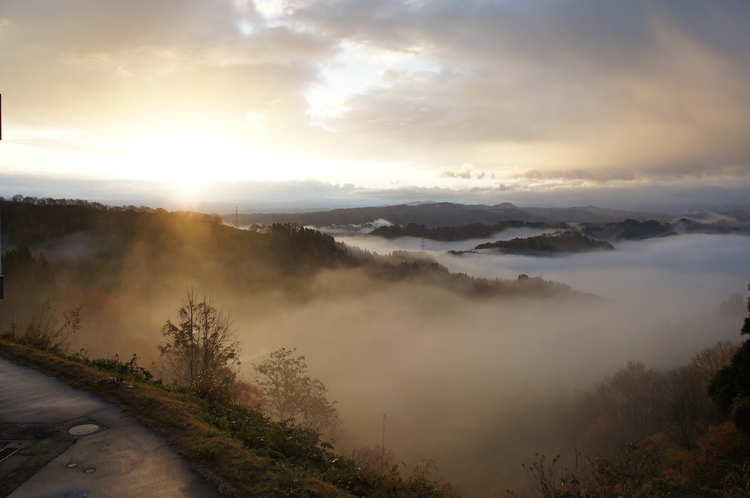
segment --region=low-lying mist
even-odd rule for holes
[[[403,285],[353,297],[327,298],[311,302],[280,320],[269,319],[269,344],[291,336],[303,347],[339,402],[342,415],[362,443],[377,444],[381,435],[380,412],[387,414],[386,444],[405,458],[437,458],[439,467],[464,490],[480,495],[509,478],[537,453],[554,450],[572,452],[572,448],[550,448],[547,428],[537,426],[545,403],[591,385],[622,367],[629,360],[643,361],[648,368],[667,369],[687,363],[694,354],[719,340],[738,340],[743,308],[733,313],[717,313],[720,303],[736,293],[743,293],[750,278],[750,239],[745,237],[692,235],[617,244],[615,252],[600,252],[547,258],[488,254],[453,256],[444,252],[457,246],[471,247],[473,242],[451,243],[424,241],[425,250],[450,270],[487,278],[514,278],[521,273],[539,275],[603,297],[599,300],[524,300],[472,302],[448,294]],[[421,239],[387,240],[361,237],[346,239],[346,243],[382,253],[404,249],[421,250]],[[333,277],[321,277],[321,285],[336,286]],[[496,467],[479,471],[489,459]],[[298,330],[299,323],[320,324]]]
[[[574,451],[572,447],[560,447],[568,436],[561,434],[549,407],[619,369],[629,360],[641,360],[650,368],[668,369],[688,362],[695,353],[719,340],[738,340],[743,310],[718,312],[720,303],[736,293],[743,293],[750,279],[750,237],[685,235],[615,245],[617,250],[555,257],[539,257],[484,254],[448,255],[447,250],[473,248],[475,241],[446,243],[424,240],[424,250],[453,272],[463,272],[477,277],[514,279],[522,273],[560,282],[600,297],[521,298],[463,298],[450,291],[407,280],[399,282],[375,279],[359,267],[319,270],[306,283],[303,295],[271,286],[243,291],[231,283],[231,271],[200,278],[176,274],[168,280],[155,280],[150,267],[141,263],[149,254],[137,248],[126,260],[124,284],[109,292],[81,289],[78,296],[90,304],[84,308],[84,327],[74,339],[70,349],[87,348],[94,357],[139,355],[144,366],[157,360],[162,325],[174,315],[186,286],[191,285],[231,313],[244,349],[242,376],[252,379],[252,363],[261,363],[267,353],[285,346],[305,355],[311,374],[325,382],[345,424],[346,434],[336,442],[339,452],[384,443],[410,468],[422,459],[434,459],[442,479],[452,480],[467,496],[504,496],[506,487],[521,484],[521,463],[529,463],[535,453]],[[422,239],[383,239],[359,236],[336,239],[383,255],[395,250],[422,251]],[[86,250],[76,250],[82,239],[78,236],[43,247],[54,266],[75,257],[88,257],[93,241],[84,239]],[[498,235],[504,238],[537,235],[541,230],[513,230]],[[199,255],[210,266],[211,253]]]
[[[720,236],[695,234],[636,241],[623,241],[614,243],[616,251],[610,252],[604,251],[545,257],[499,254],[465,254],[457,257],[446,252],[452,250],[469,249],[483,242],[533,236],[549,232],[551,230],[518,229],[501,232],[491,239],[481,239],[453,242],[443,242],[407,237],[396,239],[363,236],[339,238],[346,244],[382,254],[387,254],[395,250],[422,251],[432,255],[441,264],[453,272],[462,272],[476,277],[514,279],[520,274],[526,274],[564,283],[578,290],[593,293],[610,300],[619,300],[640,306],[652,307],[667,319],[671,319],[675,313],[692,313],[713,310],[717,303],[733,294],[744,292],[750,276],[750,261],[747,256],[750,245],[750,237],[727,235]]]

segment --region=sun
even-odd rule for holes
[[[130,169],[129,176],[150,180],[175,183],[190,189],[199,188],[209,181],[232,181],[245,177],[251,177],[258,165],[252,160],[251,151],[216,136],[199,132],[174,132],[140,136],[127,147],[126,158]]]
[[[240,180],[279,181],[303,179],[331,168],[304,156],[261,149],[255,144],[235,142],[218,135],[193,131],[142,134],[124,146],[125,172],[128,177],[133,178],[178,184],[187,189],[198,189],[210,182],[234,182]]]

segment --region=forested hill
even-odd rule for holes
[[[312,275],[323,269],[360,269],[370,278],[382,281],[405,281],[444,288],[463,297],[514,295],[550,296],[555,295],[582,295],[563,285],[538,279],[531,281],[507,281],[473,278],[463,274],[451,274],[443,267],[433,262],[403,260],[362,253],[338,243],[331,236],[292,224],[277,224],[245,230],[224,225],[219,217],[189,212],[171,212],[143,207],[111,207],[84,201],[26,198],[10,200],[1,199],[3,252],[28,246],[38,253],[38,265],[51,263],[55,277],[67,287],[113,295],[127,290],[146,297],[168,290],[180,293],[188,285],[222,289],[232,293],[265,292],[276,289],[302,294]],[[16,251],[7,255],[9,262],[26,260],[17,267],[34,267],[31,252]],[[4,267],[8,287],[12,288],[18,280],[12,267]]]
[[[571,225],[561,222],[556,223],[540,222],[509,221],[492,224],[474,223],[466,225],[431,228],[421,224],[411,223],[404,226],[395,225],[383,226],[373,229],[368,235],[392,238],[408,236],[443,241],[456,241],[490,237],[496,233],[512,228],[559,229],[578,232],[594,239],[615,241],[626,240],[638,240],[675,235],[685,233],[750,235],[750,224],[736,219],[724,219],[717,221],[704,223],[684,218],[665,224],[655,220],[640,221],[633,219],[603,224],[585,223]]]
[[[595,250],[614,250],[613,246],[605,241],[597,241],[579,233],[567,231],[563,233],[524,238],[516,238],[506,241],[498,241],[477,245],[474,250],[495,250],[507,254],[543,254],[588,252]],[[454,252],[455,255],[461,252]]]
[[[591,224],[582,224],[577,227],[582,233],[592,238],[610,240],[639,240],[680,234],[685,233],[750,235],[750,225],[738,215],[738,218],[730,219],[723,219],[707,222],[701,222],[685,218],[681,218],[670,223],[661,223],[655,220],[641,221],[630,219],[620,222],[599,225]]]
[[[300,275],[317,269],[349,266],[355,263],[344,248],[339,247],[331,236],[293,225],[273,225],[258,231],[240,230],[224,225],[219,217],[187,212],[170,212],[142,207],[112,207],[81,201],[26,198],[20,201],[0,200],[3,251],[26,245],[45,253],[56,269],[86,287],[116,288],[139,279],[144,283],[179,276],[180,280],[202,282],[209,281],[244,289],[265,285],[286,275]]]
[[[212,241],[223,246],[221,251],[210,253],[214,258],[222,255],[244,256],[260,256],[282,266],[286,264],[321,266],[329,266],[347,261],[345,252],[337,248],[333,238],[315,231],[288,224],[279,224],[254,231],[240,231],[224,225],[220,216],[181,211],[173,212],[141,206],[111,207],[82,200],[52,199],[27,198],[8,200],[0,198],[3,247],[22,245],[41,245],[76,234],[85,233],[108,238],[123,246],[142,241],[169,252],[169,246],[180,246],[188,241],[209,247]]]
[[[368,234],[388,238],[394,238],[406,236],[418,237],[442,241],[457,241],[478,238],[487,238],[498,232],[513,228],[558,229],[566,229],[570,228],[566,223],[527,222],[515,220],[506,222],[502,221],[494,224],[473,223],[468,225],[432,228],[420,224],[410,223],[403,227],[398,225],[380,226]]]

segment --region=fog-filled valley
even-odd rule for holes
[[[362,236],[338,236],[337,239],[351,246],[382,254],[398,251],[425,252],[452,272],[461,272],[478,277],[513,279],[522,273],[564,283],[576,289],[627,305],[650,308],[658,320],[674,320],[697,311],[711,311],[723,300],[734,294],[744,292],[745,287],[742,276],[750,274],[750,263],[745,256],[750,248],[750,238],[743,236],[716,236],[696,234],[639,241],[622,241],[615,243],[616,251],[541,257],[517,255],[471,254],[453,256],[447,252],[469,248],[488,240],[508,240],[518,237],[530,237],[554,231],[539,229],[517,229],[497,233],[492,238],[450,242],[441,242],[409,237],[396,239]]]
[[[182,1],[0,0],[0,369],[30,367],[127,413],[128,423],[153,430],[197,474],[197,480],[225,496],[258,498],[750,498],[750,0],[181,0]],[[23,424],[5,430],[4,408],[31,391],[0,376],[0,497],[71,495],[74,480],[26,493],[41,464],[31,444],[6,459]],[[59,470],[101,486],[113,496],[164,494],[113,490],[111,474],[80,459]],[[101,445],[125,480],[144,469],[125,465],[120,444]],[[185,496],[207,495],[184,482]]]
[[[420,310],[412,305],[423,301],[415,294],[389,305],[410,310],[403,319],[383,318],[389,325],[377,331],[400,329],[396,337],[417,337],[413,352],[404,359],[424,358],[424,365],[417,371],[424,384],[414,387],[417,399],[432,398],[429,414],[443,413],[432,422],[458,450],[451,448],[448,459],[474,473],[485,467],[486,476],[473,475],[466,482],[487,479],[492,482],[504,463],[511,474],[536,453],[572,452],[572,448],[549,447],[551,426],[559,422],[547,404],[587,387],[624,366],[628,360],[643,361],[647,367],[666,370],[688,363],[693,355],[719,340],[737,340],[744,307],[720,308],[734,294],[744,294],[750,270],[750,239],[742,236],[690,235],[616,244],[616,251],[547,257],[484,254],[452,256],[447,251],[472,245],[475,241],[445,243],[411,238],[389,240],[364,236],[340,238],[348,244],[383,254],[396,250],[425,251],[451,271],[492,278],[513,278],[521,274],[538,275],[602,297],[601,301],[565,302],[532,299],[507,303],[471,303]],[[521,230],[497,234],[497,239],[537,235],[540,230]],[[394,341],[392,356],[400,357],[408,345]],[[426,439],[439,448],[434,434]],[[425,325],[424,316],[435,317]],[[391,392],[399,392],[397,380]]]
[[[145,368],[160,361],[159,350],[165,320],[173,318],[187,287],[206,295],[230,314],[243,348],[239,376],[253,380],[253,365],[280,348],[295,349],[306,358],[312,375],[324,381],[344,423],[336,438],[336,450],[348,455],[359,448],[385,446],[406,469],[431,458],[437,470],[434,478],[453,482],[465,496],[505,496],[505,490],[523,488],[526,476],[520,464],[532,462],[535,454],[561,454],[568,461],[577,447],[588,458],[603,449],[581,429],[590,421],[576,414],[576,397],[633,360],[660,372],[688,364],[695,355],[718,341],[739,341],[750,271],[750,236],[690,234],[645,240],[613,242],[615,250],[543,257],[487,253],[453,255],[447,251],[471,248],[482,242],[534,236],[551,230],[522,228],[500,232],[489,239],[443,242],[407,237],[391,239],[365,235],[326,235],[290,225],[239,230],[207,215],[78,205],[44,205],[3,201],[3,252],[28,244],[37,260],[42,252],[56,279],[35,289],[22,289],[7,270],[7,289],[0,319],[4,327],[13,316],[24,319],[48,296],[59,309],[83,305],[81,330],[71,337],[70,351],[85,348],[91,357],[129,356],[136,353]],[[13,291],[34,297],[14,305]]]

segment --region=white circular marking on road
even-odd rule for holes
[[[68,432],[73,435],[80,436],[92,434],[99,430],[99,426],[94,424],[83,424],[72,427]]]
[[[77,466],[77,463],[70,463],[66,466],[69,468],[72,468]]]

